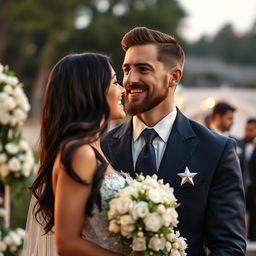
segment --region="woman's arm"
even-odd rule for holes
[[[122,254],[112,252],[101,247],[94,243],[81,238],[81,233],[83,229],[85,220],[85,207],[91,192],[91,185],[82,185],[75,181],[68,175],[60,161],[56,163],[54,168],[56,172],[55,186],[55,229],[56,245],[59,256],[93,256],[97,255],[106,256],[117,256]],[[86,144],[75,151],[72,160],[72,166],[74,170],[79,176],[82,179],[88,182],[92,181],[95,172],[97,168],[97,162],[95,154],[91,147]]]

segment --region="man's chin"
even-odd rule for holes
[[[144,103],[139,105],[133,104],[126,104],[125,109],[127,113],[131,116],[132,116],[146,112],[151,109],[147,104]]]

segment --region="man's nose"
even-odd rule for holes
[[[129,85],[133,84],[138,83],[139,79],[138,73],[133,70],[130,70],[128,74],[124,75],[124,79],[123,81],[124,85]]]

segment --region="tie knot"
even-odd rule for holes
[[[142,135],[144,138],[146,142],[146,143],[150,143],[151,144],[156,136],[157,136],[157,132],[153,129],[144,129],[142,133]]]

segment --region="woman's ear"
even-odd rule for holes
[[[176,69],[172,69],[171,72],[171,76],[169,82],[169,87],[172,87],[177,85],[181,79],[182,75],[182,70],[178,68],[174,68]]]

